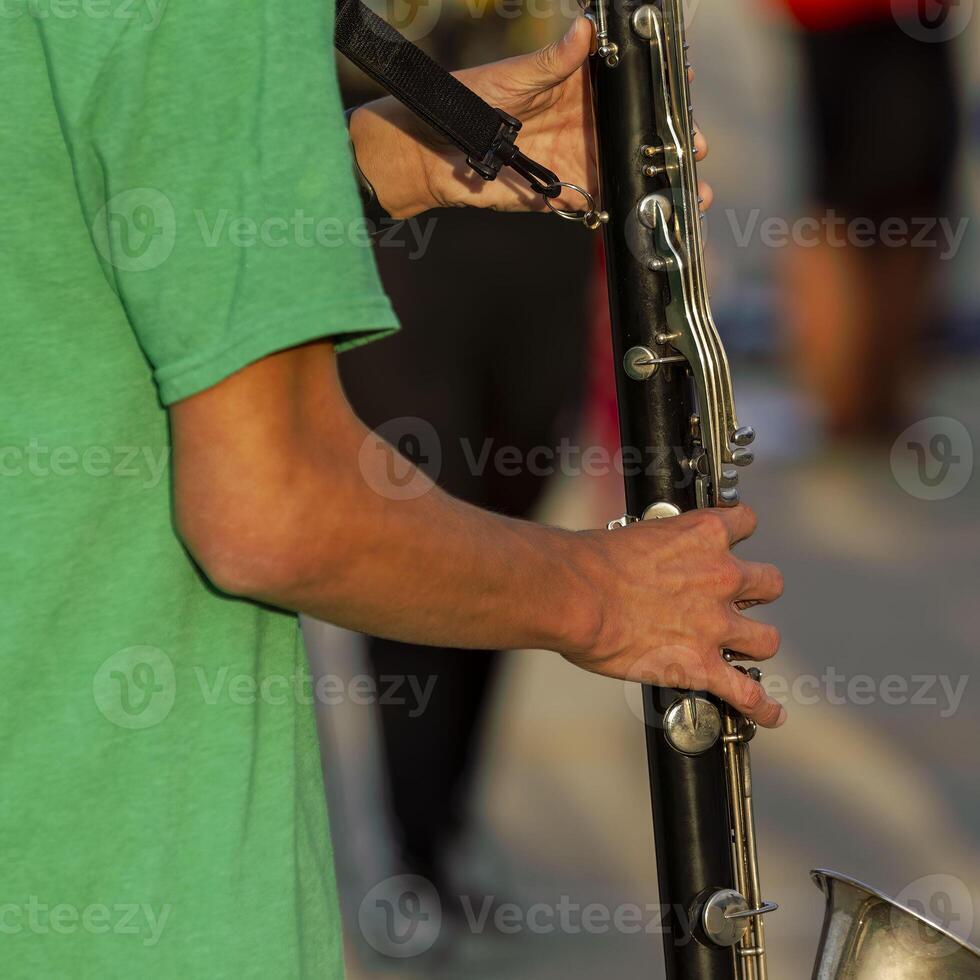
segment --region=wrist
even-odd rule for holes
[[[594,651],[599,644],[604,627],[604,605],[598,584],[602,579],[595,550],[588,535],[547,527],[540,529],[548,538],[543,550],[549,557],[549,567],[545,572],[553,586],[546,600],[550,604],[553,621],[550,625],[553,634],[552,641],[543,645],[565,656],[585,655]]]
[[[400,105],[387,97],[357,108],[349,115],[349,136],[358,168],[372,187],[382,208],[396,220],[404,220],[436,206],[417,144],[397,122],[397,112]]]

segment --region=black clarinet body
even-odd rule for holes
[[[681,0],[591,0],[585,11],[596,26],[597,39],[591,69],[601,186],[601,204],[628,515],[610,525],[612,531],[638,520],[667,519],[697,507],[737,504],[737,467],[752,460],[745,447],[754,435],[735,423],[726,358],[717,337],[700,337],[713,329],[705,284]],[[761,920],[757,869],[749,869],[735,841],[749,836],[754,860],[754,833],[741,807],[743,793],[731,784],[749,764],[746,743],[755,729],[711,695],[644,685],[643,696],[660,899],[664,918],[667,980],[764,980],[766,972]]]

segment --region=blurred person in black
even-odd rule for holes
[[[820,229],[806,247],[795,247],[788,271],[789,315],[799,372],[822,412],[829,437],[846,444],[889,440],[908,423],[917,365],[921,369],[927,331],[936,326],[935,287],[939,256],[953,244],[937,222],[947,214],[958,140],[958,100],[951,35],[955,12],[945,0],[781,0],[799,22],[809,125],[810,197]]]
[[[384,343],[349,352],[340,364],[343,383],[355,411],[371,428],[399,441],[398,448],[423,469],[433,467],[433,441],[439,460],[429,474],[454,497],[515,518],[529,518],[539,504],[553,468],[546,455],[533,456],[539,446],[555,451],[563,437],[574,441],[585,380],[588,311],[586,299],[594,265],[596,240],[573,224],[536,214],[498,214],[451,208],[419,216],[413,225],[377,238],[375,251],[383,283],[402,324],[402,331]],[[384,677],[437,678],[423,711],[413,700],[379,705],[384,757],[381,762],[403,872],[422,875],[445,895],[448,888],[447,852],[462,829],[484,719],[502,656],[498,651],[461,651],[414,646],[368,636],[368,657],[381,691]],[[565,29],[558,17],[509,19],[475,14],[469,5],[444,5],[437,30],[417,42],[445,66],[503,57],[558,37]],[[341,72],[346,101],[353,106],[377,95],[356,72]],[[419,432],[416,418],[433,427]]]

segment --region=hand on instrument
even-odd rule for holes
[[[560,180],[583,187],[595,196],[598,190],[588,76],[585,64],[592,41],[592,25],[586,18],[578,18],[563,39],[536,52],[453,73],[457,78],[493,106],[524,122],[516,142],[523,153],[557,174]],[[485,181],[468,167],[460,151],[420,121],[390,96],[359,108],[351,120],[351,136],[361,168],[374,187],[382,204],[396,217],[406,217],[435,206],[471,206],[506,211],[545,210],[544,197],[533,192],[519,175],[505,167],[494,181]],[[582,196],[567,190],[557,204],[572,211],[583,208]],[[697,159],[707,156],[707,144],[699,130],[696,141]],[[711,189],[702,183],[703,209],[711,205]]]
[[[786,711],[765,693],[763,687],[723,659],[722,650],[731,649],[739,659],[762,661],[777,655],[781,636],[775,628],[749,619],[739,612],[746,602],[753,605],[774,602],[783,592],[783,578],[774,566],[739,560],[730,549],[753,533],[757,523],[754,513],[744,505],[730,509],[692,512],[679,517],[638,523],[622,530],[585,533],[581,536],[589,547],[586,575],[598,590],[603,622],[594,647],[565,657],[573,663],[595,673],[659,686],[710,691],[765,728],[779,727],[786,719]]]

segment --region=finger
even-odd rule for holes
[[[714,193],[711,185],[703,181],[699,181],[699,197],[700,199],[699,206],[702,213],[706,212],[711,206],[714,200]]]
[[[748,601],[753,605],[777,601],[783,594],[784,588],[783,575],[775,565],[752,562],[744,562],[736,559],[743,576],[743,586],[737,597],[737,600]],[[748,605],[742,605],[741,608],[748,608]]]
[[[695,122],[695,134],[694,138],[695,158],[699,161],[704,159],[709,154],[709,145],[707,140],[699,126]]]
[[[742,504],[731,508],[717,508],[700,512],[701,520],[716,520],[727,536],[730,547],[750,537],[756,530],[758,521],[754,511],[746,505]]]
[[[588,57],[592,41],[592,29],[591,21],[584,17],[577,17],[561,40],[552,43],[534,53],[515,61],[527,60],[527,71],[522,73],[522,81],[531,87],[543,90],[558,84],[570,77],[581,67]]]
[[[712,679],[711,692],[720,697],[749,719],[766,728],[779,728],[787,721],[787,713],[781,705],[767,694],[760,683],[753,680],[741,671],[722,662],[722,670],[718,671]]]
[[[723,642],[725,647],[748,659],[759,661],[772,659],[779,651],[781,644],[781,635],[778,629],[768,624],[762,623],[733,612]]]

